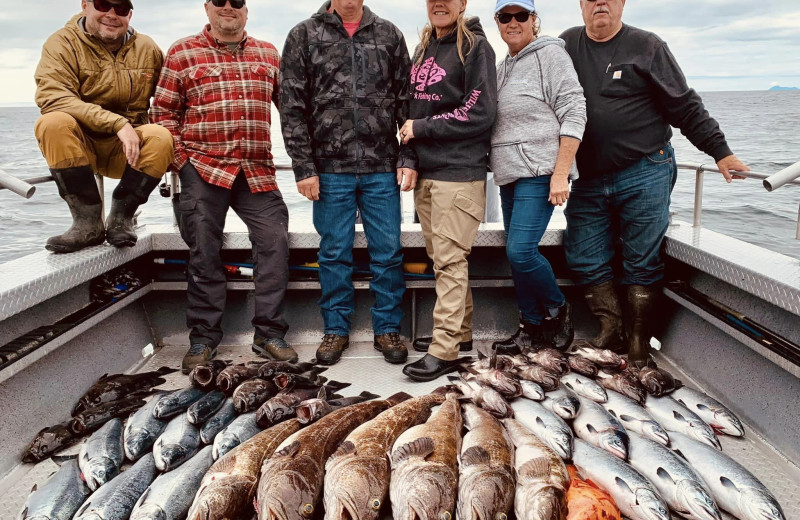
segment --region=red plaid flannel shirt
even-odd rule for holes
[[[207,183],[230,189],[238,173],[244,170],[252,193],[277,190],[270,137],[271,119],[270,102],[278,103],[280,57],[274,45],[246,36],[234,52],[213,37],[207,26],[200,34],[179,40],[169,50],[161,72],[150,116],[152,122],[162,125],[172,133],[175,143],[175,158],[171,168],[178,171],[190,160]]]

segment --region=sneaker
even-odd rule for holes
[[[182,360],[181,372],[186,375],[198,365],[209,361],[215,357],[217,353],[217,348],[204,344],[199,343],[195,344],[192,344]]]
[[[408,356],[408,351],[406,347],[403,343],[399,333],[395,332],[391,332],[386,334],[376,335],[374,338],[374,348],[383,354],[386,361],[393,364],[400,364],[405,362]]]
[[[349,347],[349,336],[343,336],[332,334],[325,334],[321,343],[316,352],[316,359],[319,364],[328,365],[333,365],[341,358],[342,352]]]
[[[285,361],[291,363],[295,363],[299,360],[297,352],[281,338],[271,338],[269,339],[258,336],[256,336],[251,347],[253,352],[262,357],[278,361]]]
[[[432,337],[422,337],[414,339],[412,346],[413,345],[414,350],[421,352],[427,352],[432,342]],[[462,352],[471,351],[473,348],[473,340],[468,340],[459,343],[459,350]]]
[[[553,317],[545,318],[543,324],[545,337],[550,340],[554,348],[563,351],[567,349],[571,344],[574,338],[574,329],[572,317],[572,307],[567,301],[562,306],[558,308],[558,314]]]

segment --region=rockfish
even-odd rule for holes
[[[440,394],[431,394],[407,400],[390,408],[352,431],[327,462],[325,467],[324,492],[325,520],[377,520],[388,496],[390,479],[390,462],[387,455],[400,434],[411,427],[424,422],[429,418],[432,407],[442,403],[446,397]]]
[[[501,394],[491,387],[482,384],[478,381],[474,379],[466,379],[463,377],[449,376],[448,380],[452,382],[464,396],[496,417],[502,418],[513,416],[513,412],[507,401],[503,398]]]
[[[514,502],[515,515],[518,520],[566,520],[567,510],[567,489],[569,485],[569,475],[561,458],[538,437],[516,420],[503,420],[503,422],[516,448],[515,465],[517,484]]]
[[[102,376],[79,400],[72,412],[73,416],[87,409],[96,407],[104,403],[118,400],[136,395],[140,397],[148,393],[152,388],[165,383],[167,381],[161,376],[175,372],[177,370],[163,367],[156,371],[130,375],[120,374]]]
[[[514,503],[515,488],[514,467],[514,446],[500,422],[487,412],[468,402],[462,408],[465,425],[469,431],[463,438],[461,450],[459,469],[457,510],[456,517],[460,520],[494,520],[508,518]]]
[[[563,375],[569,371],[569,366],[566,357],[562,352],[552,348],[547,348],[533,352],[526,352],[525,357],[531,362],[541,366],[553,372]]]
[[[358,426],[371,419],[391,406],[411,397],[407,394],[397,394],[388,399],[363,402],[336,411],[292,435],[282,443],[271,458],[263,465],[257,494],[257,511],[259,520],[304,520],[311,516],[315,510],[322,492],[325,463],[348,434]]]
[[[217,360],[211,360],[211,361],[198,365],[190,372],[189,377],[193,386],[206,390],[213,390],[216,386],[216,379],[220,372],[225,369],[228,365],[227,361]]]
[[[299,421],[302,425],[306,425],[316,421],[337,409],[380,397],[379,395],[365,391],[356,396],[347,397],[332,399],[327,399],[324,397],[319,397],[303,401],[295,408],[295,412]]]
[[[614,501],[608,493],[582,480],[575,466],[567,466],[570,477],[570,486],[567,493],[568,515],[566,520],[622,520],[620,512]]]
[[[279,389],[273,382],[258,378],[253,378],[242,383],[237,387],[233,393],[234,407],[237,414],[245,413],[256,410],[259,407],[268,399],[276,395]]]
[[[392,449],[391,460],[392,471],[390,483],[390,497],[393,520],[452,520],[457,498],[458,466],[458,458],[460,453],[462,421],[459,403],[455,394],[448,394],[445,401],[432,415],[426,423],[414,426],[399,436]]]
[[[258,434],[237,447],[215,462],[202,479],[200,487],[188,513],[187,520],[220,520],[238,518],[250,509],[257,489],[259,474],[264,460],[272,456],[275,450],[286,438],[300,429],[300,424],[295,420],[289,420],[266,430]]]

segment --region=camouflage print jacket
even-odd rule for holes
[[[395,171],[398,164],[399,146],[396,132],[408,117],[410,59],[403,35],[395,25],[377,16],[365,6],[361,24],[352,38],[348,35],[338,14],[328,12],[331,3],[327,1],[317,13],[291,30],[284,45],[281,63],[280,110],[283,135],[297,181],[323,173],[370,173]]]

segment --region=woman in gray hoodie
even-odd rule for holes
[[[495,10],[495,19],[502,37],[508,46],[508,54],[497,66],[498,109],[491,142],[490,164],[496,184],[500,186],[507,254],[511,266],[520,314],[520,327],[512,337],[494,344],[499,351],[546,347],[567,348],[574,336],[570,306],[559,288],[551,266],[538,250],[538,245],[547,227],[555,205],[563,205],[569,197],[569,181],[577,178],[575,156],[586,124],[586,107],[582,89],[570,58],[561,39],[539,35],[539,24],[533,0],[498,0]]]

